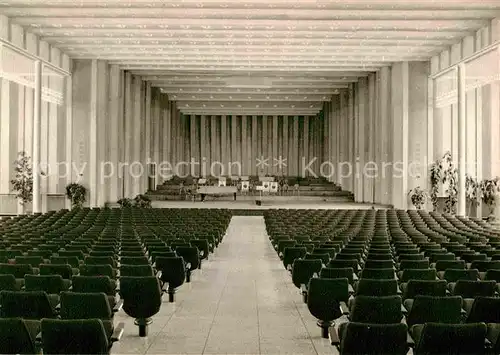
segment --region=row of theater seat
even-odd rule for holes
[[[500,234],[483,222],[418,211],[376,210],[343,210],[331,211],[278,210],[265,213],[266,227],[272,244],[283,261],[284,267],[291,272],[292,282],[299,288],[311,314],[317,318],[323,337],[329,337],[342,354],[406,354],[412,346],[414,354],[465,354],[500,353],[500,298],[498,298],[500,267],[498,259]]]
[[[160,311],[163,293],[169,293],[169,301],[173,302],[176,289],[190,280],[191,273],[201,267],[201,261],[209,256],[221,241],[230,220],[230,213],[225,210],[133,209],[84,209],[18,217],[4,221],[0,226],[1,243],[0,256],[3,262],[0,267],[0,353],[38,353],[41,346],[44,353],[107,353],[123,332],[123,323],[114,325],[114,314],[121,309],[135,320],[140,336],[145,336],[154,315]]]

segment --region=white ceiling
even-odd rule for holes
[[[321,109],[323,101],[327,101],[342,88],[368,74],[394,62],[408,60],[425,60],[487,24],[490,19],[500,16],[500,0],[297,0],[277,0],[229,1],[207,0],[0,0],[0,12],[62,50],[73,58],[105,59],[143,77],[179,103],[179,108],[185,113],[230,114],[315,114]]]

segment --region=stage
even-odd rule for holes
[[[205,200],[203,203],[198,200],[196,202],[190,201],[152,201],[152,208],[221,208],[235,210],[253,210],[284,209],[373,209],[386,209],[391,207],[382,205],[350,202],[344,202],[315,199],[279,198],[281,196],[273,197],[263,197],[261,206],[256,204],[257,196],[251,196],[252,200],[248,198],[243,200],[240,195],[236,201],[216,200]]]

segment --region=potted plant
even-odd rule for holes
[[[472,213],[472,207],[474,206],[478,207],[481,197],[481,190],[480,185],[475,178],[472,177],[468,175],[466,177],[466,187],[467,209],[468,209],[467,214],[469,217]]]
[[[18,153],[18,159],[14,162],[15,166],[14,170],[15,172],[15,177],[11,181],[12,187],[14,192],[16,192],[16,196],[18,200],[20,209],[19,212],[20,214],[24,213],[24,208],[25,204],[31,202],[33,198],[33,171],[30,157],[27,156],[26,152],[22,151]]]
[[[135,204],[136,207],[145,208],[151,208],[151,200],[148,196],[141,194],[139,194],[134,198]]]
[[[409,196],[411,201],[413,205],[418,210],[422,209],[422,208],[425,204],[427,200],[427,195],[426,191],[420,188],[420,186],[418,186],[413,189],[409,191]]]
[[[67,198],[71,201],[71,204],[73,208],[80,208],[82,207],[86,200],[86,196],[87,190],[83,185],[76,183],[72,183],[66,186],[66,194]]]
[[[442,168],[442,164],[440,159],[438,159],[431,165],[430,172],[430,181],[431,187],[430,196],[434,211],[437,211],[438,207],[438,202],[439,186],[441,182],[442,178],[441,173]]]
[[[117,203],[122,207],[120,208],[125,208],[132,207],[133,205],[133,200],[129,198],[123,198],[117,201]]]
[[[495,178],[483,180],[480,185],[481,194],[483,202],[489,207],[490,214],[488,218],[490,220],[494,220],[494,212],[496,205],[496,198],[497,194],[500,190],[500,178],[496,176]]]

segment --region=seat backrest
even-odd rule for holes
[[[60,275],[25,275],[25,289],[28,291],[44,291],[50,294],[58,294],[65,289],[63,279]]]
[[[394,264],[392,260],[381,260],[367,259],[364,266],[365,268],[374,269],[389,269],[394,267]]]
[[[85,276],[107,276],[111,278],[115,278],[115,274],[114,270],[111,265],[108,264],[104,265],[99,265],[85,264],[80,266],[80,275]]]
[[[20,290],[20,285],[18,286],[16,282],[16,278],[11,274],[0,274],[0,291],[5,290],[13,291],[17,291]]]
[[[312,315],[318,319],[325,321],[332,321],[341,316],[340,307],[340,301],[347,302],[349,297],[348,279],[346,278],[333,279],[311,278],[308,287],[308,295],[307,302],[308,308]]]
[[[361,278],[357,283],[356,291],[356,295],[371,296],[389,296],[396,295],[398,291],[397,279],[367,279]]]
[[[415,354],[456,354],[479,355],[485,353],[485,344],[487,329],[486,324],[482,323],[458,324],[432,323],[426,323],[423,328],[421,336],[415,350]]]
[[[462,280],[458,280],[453,291],[453,294],[462,296],[464,298],[474,298],[479,296],[488,297],[494,297],[496,290],[496,281],[480,281]]]
[[[351,321],[363,323],[389,324],[400,322],[403,317],[402,308],[402,301],[401,297],[397,295],[391,296],[356,296],[353,301],[349,317]]]
[[[64,265],[65,264],[41,264],[40,267],[40,275],[59,275],[64,279],[71,279],[73,275],[72,267],[68,264]]]
[[[400,260],[399,268],[400,270],[411,269],[428,269],[430,264],[428,260],[414,260],[402,259],[404,260]]]
[[[23,319],[19,318],[6,318],[4,319],[0,318],[0,354],[35,354],[36,351],[34,343],[27,326]]]
[[[0,294],[1,317],[6,318],[14,318],[19,317],[27,319],[38,319],[55,317],[55,312],[50,303],[47,293],[43,291],[1,291]]]
[[[154,276],[154,272],[153,268],[149,265],[128,265],[122,264],[120,267],[120,276]]]
[[[42,319],[41,323],[42,343],[44,354],[109,354],[109,345],[104,325],[100,319],[70,320],[48,319]]]
[[[146,256],[130,257],[126,257],[122,256],[120,259],[120,264],[123,265],[149,265],[149,261],[147,257]]]
[[[471,264],[470,268],[473,269],[477,269],[481,272],[485,272],[489,270],[496,270],[500,269],[500,261],[487,261],[481,260],[483,261],[473,261]]]
[[[430,296],[443,297],[446,295],[447,287],[447,282],[444,280],[409,280],[407,286],[403,299],[414,298],[418,295],[425,295]]]
[[[315,273],[316,273],[318,277],[322,267],[322,261],[319,259],[312,259],[308,260],[302,259],[297,259],[293,262],[292,271],[292,281],[296,287],[300,288],[302,284],[307,285]]]
[[[407,336],[408,328],[404,323],[390,324],[371,324],[350,322],[340,327],[341,331],[340,338],[341,338],[340,351],[340,355],[357,354],[379,354],[406,355],[409,349],[407,342]]]
[[[105,320],[111,319],[113,315],[106,293],[88,293],[66,292],[62,292],[60,300],[61,306],[60,314],[62,319],[88,319],[97,318]]]
[[[446,296],[442,297],[424,296],[416,296],[414,300],[410,311],[406,319],[409,327],[410,327],[416,324],[424,324],[428,322],[455,323],[460,323],[461,319],[462,297],[458,296]]]
[[[369,268],[364,268],[361,273],[361,278],[374,279],[395,279],[395,273],[394,269],[390,268],[377,269]]]
[[[86,292],[90,293],[101,292],[111,296],[115,294],[116,290],[111,279],[107,276],[87,276],[82,275],[78,276],[74,276],[72,279],[72,290],[75,292]]]
[[[124,301],[123,305],[123,309],[127,315],[136,318],[150,318],[159,312],[161,306],[162,300],[161,298],[162,294],[160,283],[156,277],[132,277],[128,276],[120,278],[120,293],[121,297]]]
[[[484,280],[494,280],[498,283],[500,283],[500,269],[498,270],[487,270],[484,277]]]
[[[407,282],[410,280],[436,280],[437,274],[437,273],[436,269],[404,269],[401,276],[399,279],[400,282]]]
[[[0,274],[9,274],[14,275],[14,277],[19,279],[24,277],[27,274],[34,274],[33,268],[31,265],[27,264],[0,264]]]
[[[500,298],[496,297],[484,297],[480,296],[475,298],[470,311],[467,319],[467,323],[474,323],[478,322],[491,323],[500,323]]]
[[[444,279],[448,282],[456,282],[459,280],[470,280],[474,281],[479,279],[479,271],[476,269],[446,269],[444,272],[443,279]]]
[[[438,262],[437,260],[435,267],[437,271],[445,271],[448,269],[465,269],[466,265],[464,260],[439,260]]]
[[[348,279],[350,284],[352,284],[354,280],[354,271],[351,267],[345,268],[333,268],[327,267],[321,269],[319,277],[324,278],[346,278]]]
[[[157,257],[155,262],[157,270],[161,271],[161,280],[165,282],[169,283],[169,287],[175,288],[183,284],[185,280],[186,276],[186,271],[184,263],[184,259],[181,257]]]

